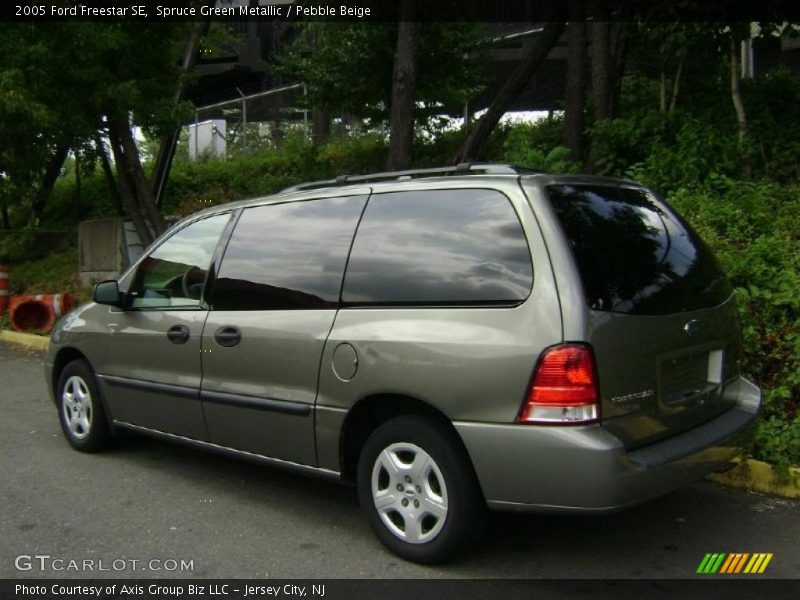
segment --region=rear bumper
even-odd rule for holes
[[[471,458],[488,504],[492,509],[545,512],[575,512],[596,513],[613,512],[658,496],[702,478],[709,473],[726,469],[736,452],[734,436],[753,423],[761,406],[760,389],[743,377],[727,386],[725,392],[736,403],[731,410],[698,427],[663,441],[632,451],[626,451],[620,440],[598,425],[574,427],[487,424],[460,422],[454,424],[462,438]]]

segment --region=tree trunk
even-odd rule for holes
[[[320,108],[312,108],[312,140],[315,144],[320,145],[326,143],[330,139],[332,132],[332,117],[330,113]],[[326,43],[324,34],[324,30],[313,29],[309,32],[310,38],[310,42],[313,48],[318,49],[322,47]]]
[[[156,206],[160,206],[180,133],[182,127],[178,126],[177,128],[162,138],[156,157],[154,169],[150,185]],[[177,106],[183,96],[185,89],[186,76],[195,64],[200,41],[207,31],[209,23],[208,19],[206,21],[195,23],[187,43],[181,68],[181,75],[173,103]]]
[[[567,33],[569,38],[566,88],[565,95],[565,115],[563,143],[570,151],[569,155],[572,160],[580,161],[583,151],[583,115],[585,104],[585,97],[584,93],[586,69],[586,24],[582,21],[575,21],[569,24]]]
[[[50,195],[64,163],[66,159],[69,149],[66,145],[57,147],[48,164],[43,177],[42,182],[32,202],[32,217],[35,219],[41,219],[45,204]]]
[[[325,143],[331,138],[331,114],[316,108],[312,109],[312,139],[315,144],[320,145]]]
[[[666,48],[662,46],[661,53],[660,77],[659,84],[659,106],[660,112],[665,113],[667,112],[667,55]]]
[[[679,94],[683,70],[687,56],[686,52],[683,52],[680,56],[673,83],[672,95],[669,106],[670,113],[675,108]]]
[[[126,171],[127,178],[135,197],[138,201],[143,213],[147,218],[158,236],[166,230],[166,222],[156,206],[152,191],[147,182],[142,168],[138,150],[134,141],[127,115],[109,115],[109,125],[122,150],[122,161],[117,160],[117,169]]]
[[[134,189],[134,184],[128,169],[124,165],[126,158],[117,128],[109,118],[109,140],[112,152],[114,156],[117,169],[117,178],[119,197],[125,214],[131,219],[140,239],[145,246],[149,246],[154,240],[150,230],[139,206]]]
[[[593,113],[596,121],[610,118],[612,114],[612,89],[611,76],[612,67],[610,37],[610,23],[605,21],[594,21],[588,25],[591,44],[591,69]]]
[[[417,55],[420,33],[420,23],[412,20],[415,15],[415,0],[402,0],[400,6],[400,18],[397,28],[397,42],[393,77],[392,94],[390,110],[390,137],[387,167],[389,171],[407,169],[411,167],[414,127],[413,113],[416,91],[417,69]]]
[[[80,210],[82,199],[81,197],[82,193],[82,185],[80,169],[81,169],[80,158],[80,154],[77,150],[75,153],[75,184],[76,216],[80,219]]]
[[[112,198],[114,202],[115,210],[119,216],[124,216],[125,212],[121,201],[120,196],[105,146],[100,136],[99,132],[95,132],[94,138],[94,142],[100,161],[101,167],[103,172]]]
[[[595,123],[607,119],[613,118],[615,106],[621,91],[621,84],[624,71],[624,59],[627,40],[627,29],[625,23],[613,22],[599,20],[589,24],[589,38],[591,45],[591,65],[592,99],[593,114]],[[593,140],[588,159],[584,166],[584,170],[593,171],[596,160],[597,147]],[[602,9],[598,16],[603,19]]]
[[[3,229],[10,229],[11,227],[9,215],[8,208],[4,203],[0,208],[0,212],[2,216]]]
[[[752,172],[748,144],[749,134],[747,117],[740,90],[741,71],[740,56],[739,54],[741,45],[739,37],[734,25],[731,30],[730,43],[731,85],[731,97],[736,112],[739,132],[738,132],[740,152],[746,176],[750,179]]]
[[[625,66],[625,58],[628,45],[628,41],[630,29],[630,24],[623,21],[618,21],[612,24],[610,31],[611,37],[610,41],[611,61],[611,106],[610,111],[612,117],[616,116],[621,95]],[[623,18],[626,13],[623,7]]]
[[[486,143],[491,133],[509,106],[522,92],[532,76],[546,58],[550,51],[555,46],[566,24],[562,21],[550,21],[545,24],[543,30],[534,40],[519,66],[497,93],[487,111],[479,120],[470,133],[462,147],[453,159],[454,164],[480,158]]]

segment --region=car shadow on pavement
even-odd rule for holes
[[[429,577],[470,577],[659,578],[692,577],[706,552],[776,551],[769,541],[786,526],[784,514],[788,511],[797,517],[797,503],[790,501],[761,511],[759,523],[754,523],[751,517],[762,506],[773,506],[765,496],[734,491],[704,481],[617,514],[595,516],[492,513],[486,535],[474,550],[445,564],[431,567],[408,565],[404,576]],[[226,457],[126,433],[110,456],[119,461],[134,462],[191,485],[200,484],[203,493],[259,511],[264,510],[288,520],[297,519],[322,529],[334,519],[348,533],[349,543],[362,545],[392,566],[402,562],[378,545],[359,509],[355,487]],[[772,576],[788,576],[777,559],[772,566]],[[794,541],[794,556],[799,545]]]

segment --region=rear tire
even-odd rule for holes
[[[112,433],[98,389],[93,371],[85,360],[74,360],[66,365],[60,375],[56,391],[57,395],[57,403],[62,430],[67,440],[73,448],[85,452],[97,452],[108,448],[112,442]]]
[[[431,563],[443,561],[469,548],[483,533],[486,521],[487,508],[469,459],[459,440],[451,430],[430,420],[417,416],[402,416],[384,423],[371,434],[364,446],[359,459],[357,479],[360,502],[376,535],[387,548],[400,557],[417,563]]]

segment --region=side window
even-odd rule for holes
[[[460,189],[389,193],[371,196],[352,248],[342,295],[342,302],[353,305],[513,305],[528,297],[532,286],[532,268],[529,250],[523,229],[509,200],[496,190]]]
[[[129,293],[132,308],[157,308],[198,307],[200,303],[210,262],[222,232],[230,218],[230,212],[202,219],[180,229],[168,238],[140,263],[133,280]]]
[[[335,308],[338,304],[343,272],[354,233],[367,196],[350,196],[253,207],[244,210],[229,241],[214,286],[212,304],[213,310],[250,310]]]

